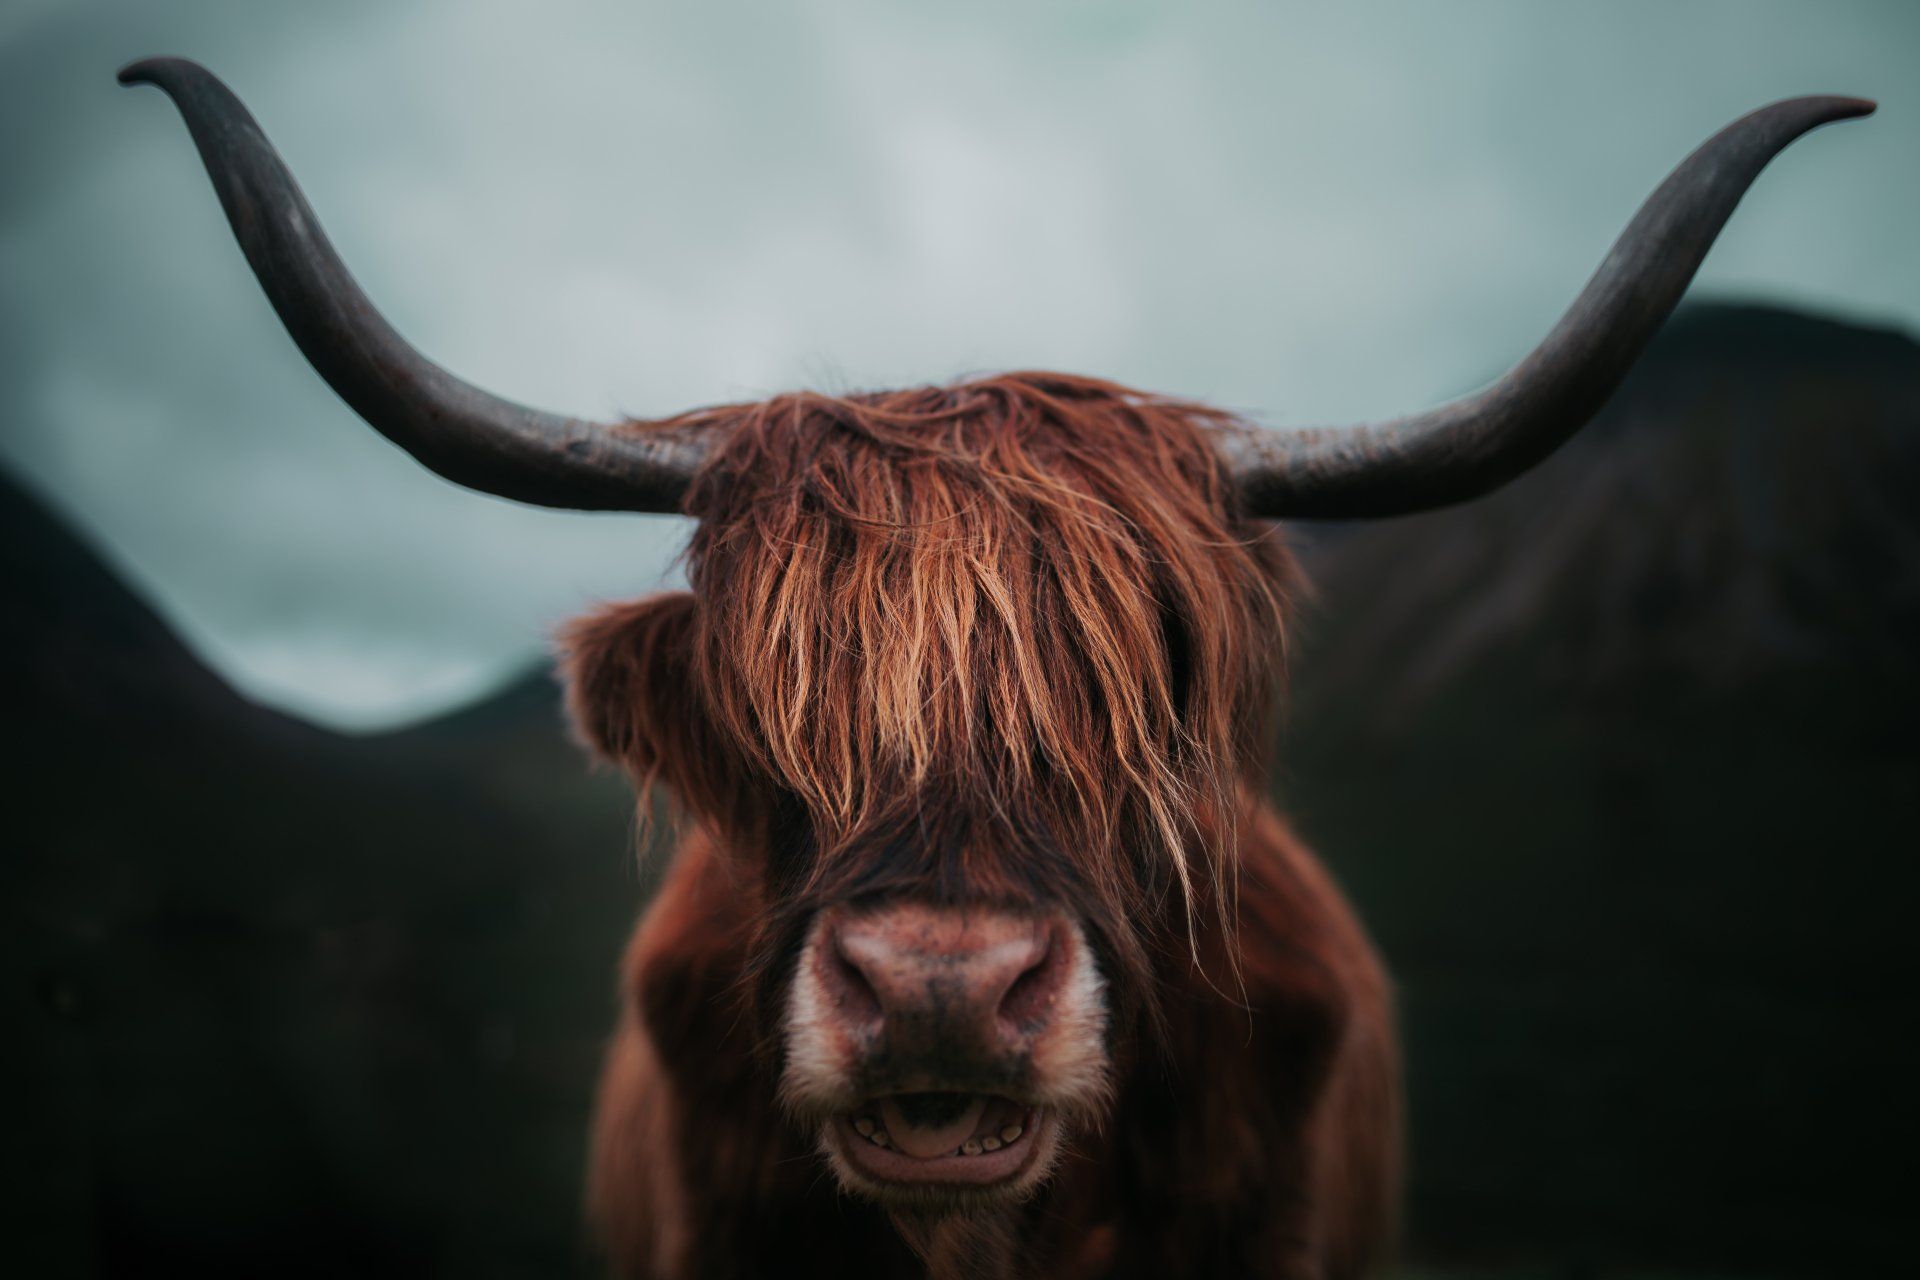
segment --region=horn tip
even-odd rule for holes
[[[167,81],[173,73],[204,71],[202,67],[188,59],[170,56],[154,56],[135,60],[126,64],[119,69],[116,78],[119,84],[126,86],[142,84],[153,84],[164,89]]]
[[[154,82],[166,59],[157,57],[137,59],[124,65],[118,71],[116,77],[119,84],[127,86]]]
[[[1849,95],[1811,95],[1805,97],[1784,100],[1781,105],[1800,108],[1820,123],[1830,123],[1872,115],[1879,105],[1875,100]]]

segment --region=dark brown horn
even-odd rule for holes
[[[1538,464],[1596,413],[1677,303],[1736,204],[1766,164],[1787,145],[1818,125],[1872,113],[1874,102],[1850,97],[1818,96],[1783,100],[1738,119],[1688,156],[1646,201],[1577,299],[1541,344],[1501,379],[1478,393],[1414,416],[1357,426],[1232,433],[1220,441],[1249,514],[1271,518],[1356,518],[1390,516],[1444,506],[1482,495]]]
[[[374,308],[332,248],[289,171],[240,100],[208,70],[184,58],[152,58],[129,64],[118,73],[121,84],[154,83],[173,99],[187,123],[239,244],[290,335],[319,374],[371,426],[439,475],[471,488],[534,505],[585,510],[675,512],[706,449],[697,432],[639,424],[606,425],[535,410],[487,393],[449,373],[408,344]]]

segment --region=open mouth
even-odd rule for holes
[[[872,1099],[852,1113],[836,1117],[833,1122],[848,1162],[867,1176],[882,1182],[981,1186],[1013,1179],[1031,1165],[1051,1116],[1045,1109],[995,1095],[939,1092],[895,1094]]]

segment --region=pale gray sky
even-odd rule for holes
[[[1281,423],[1393,414],[1466,390],[1521,354],[1568,302],[1638,202],[1687,150],[1739,113],[1785,95],[1827,91],[1879,97],[1881,115],[1798,143],[1764,175],[1708,262],[1694,296],[1759,296],[1920,328],[1920,4],[1822,1],[1377,3],[739,2],[445,0],[303,4],[14,1],[0,17],[0,388],[6,416],[0,455],[100,541],[206,658],[254,697],[341,725],[385,724],[472,695],[537,653],[553,624],[592,601],[655,590],[687,531],[678,519],[540,513],[445,486],[371,434],[305,368],[245,270],[176,113],[157,91],[115,86],[118,64],[154,52],[198,57],[248,100],[370,294],[424,351],[493,390],[558,410],[649,414],[805,385],[839,388],[924,381],[1003,367],[1058,367],[1213,400]]]

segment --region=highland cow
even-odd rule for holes
[[[1296,575],[1272,519],[1387,516],[1472,498],[1535,464],[1591,416],[1674,305],[1739,197],[1771,156],[1810,127],[1872,109],[1853,98],[1790,99],[1741,119],[1688,158],[1649,200],[1560,325],[1506,377],[1472,397],[1404,420],[1336,429],[1264,431],[1211,407],[1057,373],[1019,373],[893,393],[788,396],[645,423],[591,424],[509,404],[456,379],[408,347],[359,293],[285,169],[236,98],[194,63],[159,58],[122,73],[164,88],[180,104],[248,259],[302,351],[367,422],[449,479],[522,501],[573,508],[681,512],[695,518],[687,591],[605,609],[568,626],[561,641],[571,716],[588,747],[671,800],[679,847],[633,939],[594,1122],[590,1211],[616,1272],[633,1276],[1362,1276],[1389,1246],[1397,1193],[1400,1126],[1390,994],[1380,963],[1334,884],[1266,800],[1265,769]]]

